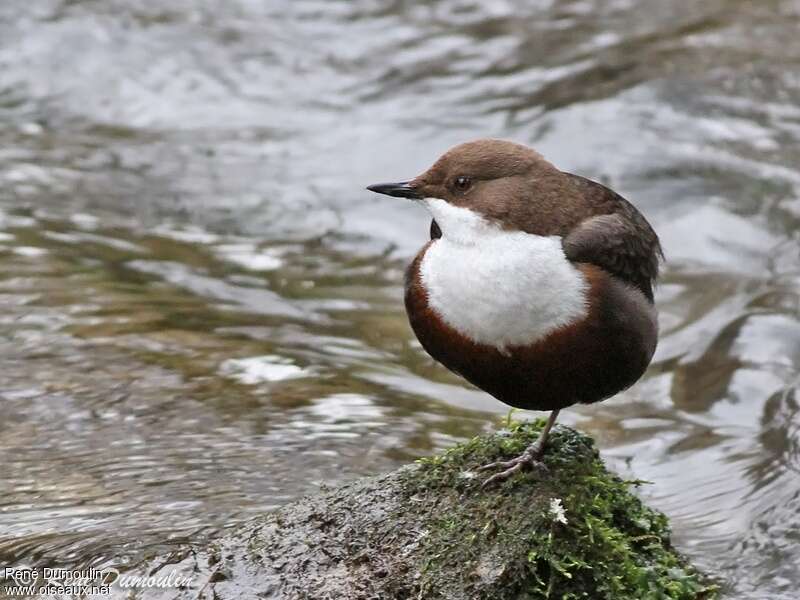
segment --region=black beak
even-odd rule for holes
[[[396,197],[415,199],[422,199],[423,196],[411,185],[411,182],[400,182],[398,183],[387,183],[370,185],[366,189],[374,192]]]

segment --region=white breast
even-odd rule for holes
[[[503,348],[508,346],[532,344],[558,328],[586,317],[588,284],[581,272],[564,256],[560,237],[543,237],[520,232],[503,231],[471,210],[457,207],[438,199],[426,199],[426,204],[443,231],[443,237],[430,244],[421,264],[420,275],[428,294],[428,303],[447,324],[476,342]]]

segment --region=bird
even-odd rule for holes
[[[368,185],[368,191],[422,203],[432,216],[429,239],[406,269],[404,302],[410,326],[425,351],[445,367],[503,403],[518,409],[549,411],[547,422],[536,440],[517,457],[484,465],[480,471],[497,471],[483,482],[484,487],[507,479],[523,470],[542,466],[548,438],[562,408],[602,401],[633,385],[644,374],[654,354],[658,337],[658,321],[653,292],[664,255],[657,234],[643,215],[625,198],[598,182],[560,170],[532,148],[520,143],[497,139],[480,139],[453,146],[422,174],[408,181]]]

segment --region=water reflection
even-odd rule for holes
[[[647,380],[613,401],[567,413],[566,420],[593,434],[616,469],[652,482],[642,493],[673,517],[678,545],[724,582],[730,598],[794,598],[800,579],[796,566],[800,496],[797,393],[800,369],[800,87],[795,76],[800,6],[792,0],[706,2],[597,0],[329,3],[178,2],[9,0],[0,5],[0,393],[5,411],[0,427],[0,557],[5,562],[92,565],[135,561],[154,547],[202,537],[317,488],[388,469],[491,427],[505,408],[434,365],[412,338],[400,305],[403,264],[427,236],[426,217],[408,202],[374,197],[361,189],[366,182],[416,174],[452,143],[488,134],[531,143],[562,168],[608,182],[639,205],[660,232],[669,261],[658,295],[663,336]]]

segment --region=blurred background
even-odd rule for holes
[[[414,341],[402,307],[403,267],[426,239],[428,218],[418,205],[365,192],[368,183],[414,177],[453,143],[484,136],[503,137],[532,145],[563,169],[602,181],[635,202],[660,233],[668,260],[657,296],[663,338],[646,380],[607,403],[568,411],[562,419],[593,435],[611,466],[628,476],[652,481],[640,493],[672,518],[676,546],[722,582],[728,598],[795,599],[800,582],[800,234],[800,2],[792,0],[444,0],[428,3],[392,0],[265,2],[242,0],[2,0],[0,15],[0,564],[76,567],[136,564],[144,554],[187,540],[196,541],[308,492],[389,469],[495,427],[507,409],[434,364]]]

